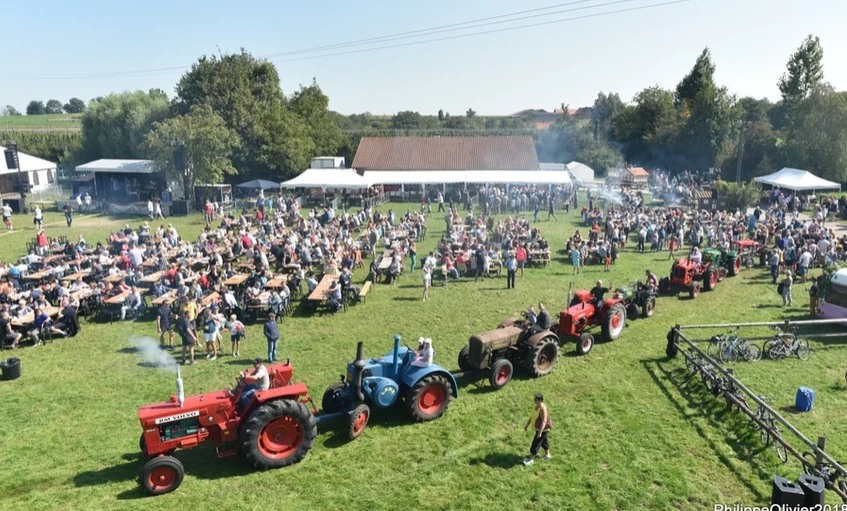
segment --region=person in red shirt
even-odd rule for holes
[[[519,246],[516,252],[516,258],[518,267],[520,270],[520,274],[523,278],[525,264],[527,257],[527,251],[525,246]]]
[[[39,230],[36,236],[36,240],[39,254],[41,255],[45,255],[47,250],[48,244],[48,239],[46,234],[43,230]]]

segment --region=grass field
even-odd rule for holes
[[[535,381],[520,374],[502,391],[460,380],[460,396],[441,420],[413,425],[401,410],[379,411],[361,438],[348,443],[343,427],[321,426],[314,448],[302,463],[285,469],[257,473],[238,457],[218,460],[211,446],[176,453],[188,472],[178,491],[158,498],[144,498],[135,481],[142,464],[138,451],[138,406],[168,398],[174,392],[171,374],[142,367],[139,355],[129,348],[129,337],[155,335],[154,321],[84,325],[80,336],[42,347],[18,349],[24,375],[17,381],[1,382],[3,426],[0,430],[0,498],[4,509],[196,509],[354,510],[435,509],[541,509],[545,510],[712,509],[713,503],[769,504],[771,477],[776,474],[796,478],[802,467],[794,460],[782,466],[771,448],[762,447],[755,429],[705,392],[699,379],[688,377],[682,359],[665,359],[665,334],[673,324],[805,318],[808,303],[802,284],[795,285],[796,306],[784,309],[763,269],[745,270],[694,301],[680,297],[661,297],[654,318],[632,321],[617,342],[597,345],[587,357],[576,357],[573,344],[566,345],[555,373]],[[420,273],[405,276],[396,286],[376,285],[367,301],[335,316],[306,316],[299,311],[281,325],[280,358],[292,358],[296,376],[316,397],[343,372],[361,339],[367,356],[387,353],[397,332],[410,344],[421,335],[433,338],[437,363],[457,371],[456,355],[470,335],[494,328],[501,320],[543,300],[555,312],[563,307],[569,282],[576,288],[589,287],[597,277],[618,284],[631,283],[649,267],[661,276],[668,273],[667,253],[638,255],[628,245],[611,274],[592,266],[573,278],[564,253],[557,253],[550,267],[528,269],[514,290],[505,290],[505,277],[477,283],[467,280],[432,289],[430,302],[422,303]],[[791,407],[796,388],[802,383],[818,391],[814,412],[788,416],[810,439],[824,433],[837,460],[847,453],[847,431],[844,427],[844,341],[812,342],[812,359],[736,363],[736,374],[754,391],[776,399],[776,408]],[[250,326],[240,359],[202,360],[182,372],[188,394],[228,387],[249,359],[266,353],[260,326]],[[552,459],[522,466],[531,437],[521,430],[531,409],[533,392],[544,392],[553,417]],[[46,216],[50,235],[83,233],[89,242],[101,240],[125,219],[78,218],[73,229],[65,228],[59,213]],[[559,214],[560,221],[538,223],[556,253],[579,225],[577,214]],[[8,261],[22,254],[33,230],[0,235],[0,258]],[[203,225],[198,216],[172,219],[182,236],[195,237]],[[429,238],[418,245],[420,254],[433,248],[444,225],[439,215],[429,221]],[[17,217],[17,224],[31,228],[31,221]]]
[[[47,114],[43,115],[36,115],[6,116],[0,117],[0,129],[5,130],[11,129],[16,130],[77,130],[81,129],[81,122],[82,114]]]

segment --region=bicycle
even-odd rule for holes
[[[735,387],[735,385],[730,381],[727,386],[724,396],[727,403],[727,408],[730,412],[734,411],[737,413],[740,411],[742,406],[745,408],[749,409],[749,404],[745,395]],[[730,399],[730,395],[735,398],[736,402]]]
[[[727,363],[736,361],[739,357],[747,361],[755,362],[761,359],[762,353],[758,346],[745,339],[740,339],[737,335],[737,331],[730,335],[726,336],[720,346],[718,353],[721,362]]]
[[[793,354],[802,360],[809,360],[811,354],[808,341],[800,338],[796,334],[796,328],[792,328],[790,332],[782,332],[780,328],[775,326],[771,328],[778,332],[774,339],[767,341],[763,344],[762,351],[766,353],[768,357],[773,360],[779,360]]]
[[[765,446],[769,445],[771,441],[771,436],[775,437],[781,437],[781,433],[774,419],[770,414],[763,406],[759,406],[757,410],[756,417],[760,430],[760,439]],[[774,440],[773,444],[778,457],[783,463],[787,463],[787,453],[785,447],[781,442]],[[759,399],[763,401],[774,401],[760,394]],[[759,425],[760,421],[763,425]]]
[[[832,486],[837,488],[847,494],[847,481],[843,480],[846,475],[824,459],[819,465],[815,454],[811,452],[804,452],[802,455],[804,460],[803,465],[804,473],[821,477]],[[842,462],[837,463],[843,466]]]

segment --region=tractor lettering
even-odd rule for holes
[[[194,411],[162,418],[156,419],[154,423],[158,425],[159,424],[180,420],[193,417],[199,417],[200,414],[199,411]]]
[[[380,394],[383,395],[388,394],[392,394],[396,393],[396,391],[393,387],[389,386],[385,386]]]

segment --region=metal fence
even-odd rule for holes
[[[826,438],[821,436],[816,444],[810,440],[784,417],[766,403],[764,399],[745,386],[735,375],[731,368],[725,368],[696,343],[711,342],[711,339],[692,339],[682,330],[717,329],[775,326],[780,327],[784,333],[791,332],[794,327],[833,324],[846,324],[844,319],[723,324],[703,325],[675,326],[668,332],[666,354],[673,359],[679,354],[684,356],[689,370],[701,374],[704,382],[716,397],[723,397],[730,407],[734,406],[748,417],[763,433],[763,439],[768,438],[782,446],[785,452],[800,461],[807,472],[823,478],[827,487],[847,503],[847,469],[825,452]],[[777,423],[782,426],[814,454],[814,462],[806,458],[779,430]],[[847,337],[847,333],[826,333],[813,335],[813,337]],[[755,403],[756,409],[751,409],[750,403]]]

